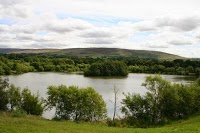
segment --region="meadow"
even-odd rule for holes
[[[33,116],[19,117],[14,117],[10,114],[9,113],[1,112],[0,115],[0,132],[3,133],[29,133],[27,132],[34,133],[196,133],[200,132],[200,116],[194,116],[188,119],[177,121],[162,127],[148,128],[137,128],[117,127],[109,127],[105,124],[101,123],[80,123],[65,121],[57,121],[49,120],[38,117]]]

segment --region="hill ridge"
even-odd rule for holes
[[[91,47],[89,48],[77,48],[59,49],[20,49],[4,48],[0,48],[0,53],[8,54],[12,53],[21,54],[27,53],[25,54],[45,54],[49,55],[71,56],[79,56],[84,57],[88,56],[97,57],[106,57],[104,56],[111,57],[117,56],[124,57],[133,57],[144,58],[163,59],[184,59],[184,57],[168,53],[158,51],[140,50],[129,49],[115,48],[97,48]]]

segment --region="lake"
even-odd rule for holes
[[[74,73],[64,73],[44,72],[39,72],[35,73],[27,73],[19,75],[17,75],[1,76],[4,78],[9,78],[9,82],[12,84],[21,88],[23,88],[27,87],[35,94],[39,93],[40,97],[46,98],[47,87],[51,85],[58,86],[62,84],[63,85],[69,86],[73,85],[81,87],[93,87],[96,91],[102,95],[104,100],[106,101],[108,112],[108,116],[112,118],[113,112],[114,90],[114,86],[119,90],[117,98],[117,102],[119,107],[117,113],[117,114],[121,116],[120,109],[119,111],[121,101],[124,97],[123,93],[137,93],[144,94],[146,91],[145,87],[141,86],[141,85],[144,81],[146,76],[151,75],[149,74],[139,74],[131,73],[126,77],[108,77],[110,78],[104,77],[85,77],[82,75]],[[173,82],[177,83],[181,83],[185,84],[195,80],[194,79],[194,78],[189,76],[171,75],[162,75],[162,77]],[[46,111],[43,113],[43,117],[49,119],[50,119],[54,116],[55,110],[50,110],[52,111]]]

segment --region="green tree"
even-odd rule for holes
[[[38,94],[37,96],[36,96],[32,94],[31,94],[30,90],[28,90],[27,88],[23,90],[22,93],[22,99],[21,108],[29,114],[34,115],[42,115],[44,108],[42,104],[43,104],[43,100],[39,98]]]
[[[57,87],[55,86],[50,86],[49,85],[47,94],[48,94],[47,100],[47,104],[48,108],[56,107],[56,112],[55,116],[58,118],[63,119],[78,121],[98,121],[105,118],[106,114],[106,107],[105,103],[102,98],[102,96],[97,93],[94,89],[89,87],[87,88],[83,88],[79,89],[78,87],[74,86],[67,87],[63,85]]]
[[[199,112],[200,110],[200,78],[198,78],[195,82],[190,85],[190,89],[193,95],[194,105],[193,106],[194,112]]]
[[[180,99],[177,89],[174,84],[172,87],[169,87],[165,89],[162,93],[162,99],[160,100],[161,106],[160,111],[161,109],[161,114],[163,119],[169,119],[173,120],[178,119],[177,113]]]
[[[151,98],[152,96],[152,102],[151,100],[152,108],[152,120],[153,118],[152,122],[154,123],[158,123],[161,119],[162,121],[162,114],[161,109],[163,105],[161,101],[163,98],[163,94],[165,90],[171,87],[171,86],[170,82],[163,79],[162,78],[161,76],[157,75],[155,76],[147,76],[144,83],[142,85],[146,87],[149,92],[147,92],[147,96],[148,94]]]
[[[127,76],[128,74],[128,68],[126,64],[120,61],[105,61],[107,62],[95,63],[91,64],[91,65],[84,73],[85,76]]]
[[[5,73],[5,72],[2,66],[0,66],[0,75],[4,75]]]
[[[194,73],[194,68],[191,66],[189,66],[186,68],[186,72],[187,71],[190,73]]]
[[[8,81],[10,80],[6,79],[2,79],[2,77],[0,77],[0,110],[4,110],[2,111],[7,110],[8,99],[8,95],[7,90],[9,88],[9,84]]]
[[[130,125],[138,127],[146,127],[151,124],[152,120],[150,104],[148,100],[152,100],[144,97],[139,94],[132,94],[128,93],[130,94],[125,95],[125,99],[122,100],[122,105],[123,105],[121,109],[122,113],[124,113],[126,118],[126,122],[129,126]]]
[[[176,84],[176,85],[173,86],[176,88],[179,98],[179,102],[177,106],[177,113],[176,111],[178,118],[183,118],[187,117],[192,114],[195,106],[194,103],[195,103],[194,98],[194,94],[193,94],[191,89],[188,86]]]
[[[200,75],[200,67],[197,67],[195,70],[196,75]]]
[[[8,90],[8,94],[10,107],[12,111],[18,108],[21,108],[21,101],[22,103],[21,99],[22,99],[21,95],[20,88],[16,87],[13,85],[12,84]]]
[[[93,88],[89,87],[86,88],[78,90],[80,91],[80,98],[77,102],[79,103],[78,106],[79,107],[75,110],[80,110],[81,108],[81,111],[79,111],[79,115],[80,114],[78,119],[80,120],[89,121],[99,121],[105,118],[107,110],[106,109],[106,105],[101,95],[96,92]],[[79,102],[79,100],[81,100],[80,104]]]

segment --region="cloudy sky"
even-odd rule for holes
[[[0,0],[0,48],[61,48],[106,47],[110,47],[130,49],[150,50],[161,51],[187,57],[196,57],[200,58],[200,0]]]

